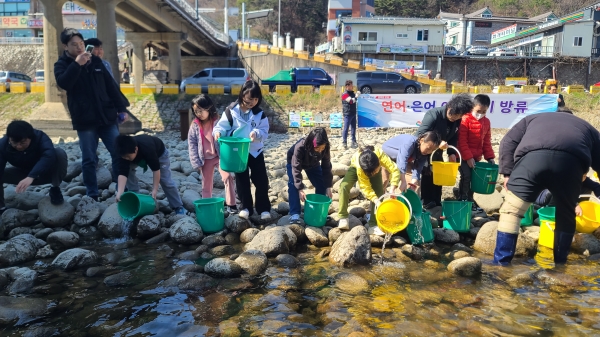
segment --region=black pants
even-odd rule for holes
[[[437,206],[441,206],[442,190],[442,186],[435,185],[433,182],[433,174],[431,168],[431,163],[429,159],[428,162],[422,171],[421,182],[421,198],[424,205],[426,205],[434,201]],[[439,161],[443,160],[442,152],[437,150],[433,156],[434,161]]]
[[[253,183],[256,189],[255,193],[256,201],[256,210],[258,213],[269,212],[271,208],[268,192],[269,190],[269,183],[263,153],[262,153],[255,158],[251,155],[249,155],[248,164],[248,168],[243,172],[235,174],[237,193],[239,196],[241,203],[241,209],[247,209],[251,215],[253,214],[254,204],[251,192],[250,180]]]
[[[67,160],[67,156],[64,150],[60,148],[55,148],[56,160],[53,166],[39,177],[33,181],[32,185],[42,185],[51,183],[54,188],[60,185],[67,173],[67,168],[68,164]],[[17,184],[28,176],[30,170],[25,170],[14,167],[6,167],[3,174],[0,177],[0,208],[4,207],[4,189],[1,187],[3,183],[12,184]]]
[[[462,200],[466,200],[473,201],[473,191],[471,190],[472,170],[468,165],[466,161],[463,160],[459,168],[460,175],[459,190],[459,198]]]
[[[580,165],[581,160],[568,152],[549,150],[539,150],[528,153],[517,162],[509,179],[507,189],[523,200],[529,202],[535,202],[540,193],[546,188],[551,192],[556,206],[556,232],[575,233],[576,222],[575,217],[575,209],[581,189],[582,177],[588,171]]]

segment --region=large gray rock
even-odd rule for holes
[[[490,214],[493,213],[498,212],[504,200],[502,194],[495,190],[492,194],[487,195],[475,193],[473,198],[479,207],[483,209],[486,213]]]
[[[218,284],[218,281],[207,275],[201,273],[191,272],[180,272],[182,273],[177,273],[163,283],[163,286],[168,287],[176,287],[181,290],[198,291],[202,291],[212,289]]]
[[[16,193],[14,189],[8,189],[8,187],[5,191],[5,204],[7,208],[14,208],[25,211],[37,209],[39,203],[45,196],[45,194],[40,192],[27,191],[22,193]]]
[[[201,228],[196,221],[196,220],[190,217],[186,217],[175,222],[170,228],[169,231],[170,236],[174,242],[188,245],[197,243],[201,242],[204,236]]]
[[[87,226],[81,227],[74,225],[75,233],[76,233],[80,236],[80,240],[83,241],[87,241],[96,240],[102,238],[102,234],[96,227],[92,226]]]
[[[50,201],[50,197],[45,197],[40,201],[38,209],[40,219],[45,226],[50,227],[66,227],[71,224],[75,212],[75,208],[68,202],[64,202],[60,205],[53,205]]]
[[[63,250],[77,246],[79,242],[79,235],[73,232],[65,231],[57,231],[59,232],[54,232],[49,235],[46,240],[48,244],[54,250]]]
[[[84,196],[77,206],[75,210],[75,215],[73,219],[74,223],[80,226],[89,226],[97,224],[102,214],[103,208],[98,203],[88,196]]]
[[[64,179],[66,182],[70,182],[73,179],[78,176],[82,173],[82,166],[81,161],[75,161],[69,163],[67,169],[67,174]]]
[[[573,239],[573,242],[570,248],[577,253],[580,254],[592,255],[593,254],[600,253],[600,241],[594,235],[590,234],[580,233],[576,233]]]
[[[277,221],[277,226],[286,226],[290,224],[290,220],[291,216],[290,215],[286,215],[282,217]],[[306,226],[303,218],[302,217],[298,220],[300,221],[299,225],[303,227],[305,227]]]
[[[12,284],[8,288],[9,294],[23,294],[30,293],[32,290],[35,282],[37,278],[37,272],[25,267],[23,268],[18,268],[11,271],[8,273],[13,280]]]
[[[301,243],[306,241],[305,229],[304,226],[302,226],[298,224],[294,224],[286,226],[295,234],[297,239],[297,243]]]
[[[261,216],[258,212],[254,212],[254,214],[250,217],[250,221],[257,226],[266,226],[273,223],[277,223],[277,221],[283,216],[274,209],[270,210],[271,219],[265,220],[261,220]]]
[[[308,226],[305,230],[305,234],[310,242],[312,244],[317,247],[325,247],[329,245],[329,240],[325,235],[321,228],[314,227]]]
[[[36,298],[14,297],[0,296],[0,325],[20,325],[46,314],[50,304],[47,300]]]
[[[103,282],[106,286],[111,287],[120,286],[124,286],[129,285],[133,276],[130,272],[126,271],[117,274],[106,277]]]
[[[153,237],[161,233],[161,223],[157,216],[153,215],[146,215],[140,219],[137,225],[137,237],[144,239]]]
[[[230,245],[219,245],[221,246],[216,246],[208,250],[209,253],[215,256],[222,256],[231,255],[235,253],[236,252],[234,247]]]
[[[10,239],[23,234],[34,234],[34,233],[33,229],[26,227],[17,227],[19,228],[15,228],[9,232],[8,239]]]
[[[38,250],[35,257],[37,259],[42,259],[54,257],[56,254],[49,245],[46,245]]]
[[[207,246],[210,248],[226,244],[226,239],[222,236],[217,234],[213,234],[206,237],[202,240],[202,244]]]
[[[215,258],[210,261],[205,265],[204,269],[205,273],[213,277],[220,278],[226,278],[237,277],[243,273],[242,267],[235,262],[227,258]]]
[[[184,208],[190,212],[195,212],[195,209],[194,202],[200,199],[201,199],[201,195],[197,192],[193,190],[190,189],[183,191],[182,200]]]
[[[289,254],[281,254],[276,257],[277,264],[281,267],[288,268],[295,268],[299,266],[300,262],[293,256]]]
[[[56,268],[61,269],[66,271],[82,267],[86,267],[96,265],[98,258],[95,252],[79,248],[74,248],[65,251],[60,254],[56,257],[52,263],[52,266]]]
[[[240,242],[245,243],[251,242],[256,235],[260,232],[260,230],[255,228],[249,228],[245,230],[240,234]]]
[[[452,244],[460,242],[460,235],[456,232],[453,230],[448,229],[444,228],[434,228],[433,231],[435,237],[435,241],[437,241]]]
[[[490,221],[483,225],[477,234],[477,236],[473,248],[477,251],[490,255],[493,255],[496,244],[498,221]],[[518,237],[516,250],[515,252],[515,256],[533,256],[537,250],[537,246],[534,240],[530,237],[521,233]]]
[[[447,270],[455,274],[467,277],[475,276],[480,274],[482,269],[482,263],[480,259],[473,257],[464,257],[455,260],[449,263]]]
[[[37,250],[45,245],[45,242],[36,238],[30,234],[23,234],[15,237],[0,245],[0,267],[12,266],[32,260],[36,257]]]
[[[260,250],[268,256],[276,256],[283,253],[288,253],[295,248],[297,241],[295,234],[287,227],[274,227],[272,228],[263,230],[256,235],[251,242],[246,245],[246,250]]]
[[[20,227],[28,227],[33,226],[36,222],[36,215],[32,213],[15,209],[8,209],[1,215],[0,230],[0,239],[4,234],[8,234],[12,229]]]
[[[256,250],[247,250],[234,260],[244,271],[250,275],[254,276],[263,273],[266,269],[268,265],[268,260],[266,255],[262,251]]]
[[[118,212],[118,204],[114,203],[107,208],[103,213],[99,221],[97,226],[104,236],[110,238],[118,238],[124,235],[125,222]]]
[[[370,239],[367,230],[364,226],[358,226],[351,229],[349,232],[343,233],[333,245],[328,258],[330,262],[336,265],[346,267],[354,265],[366,265],[370,263],[372,256]]]
[[[231,232],[240,234],[246,230],[247,229],[251,227],[249,222],[247,219],[241,218],[237,215],[233,215],[225,219],[225,227]]]
[[[96,170],[97,184],[99,189],[105,189],[109,187],[109,186],[112,182],[112,177],[111,173],[106,167],[102,166],[101,166]]]

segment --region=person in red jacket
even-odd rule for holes
[[[474,106],[472,112],[463,116],[460,128],[459,127],[458,148],[462,157],[462,163],[459,169],[461,175],[460,179],[458,196],[460,200],[464,200],[473,201],[473,193],[471,189],[471,174],[476,162],[480,161],[482,157],[490,163],[495,164],[494,160],[495,156],[491,144],[491,128],[489,119],[485,116],[490,104],[490,98],[486,95],[478,94],[474,99]],[[478,211],[480,210],[474,203],[473,210]]]

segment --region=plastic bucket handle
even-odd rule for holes
[[[480,176],[478,172],[475,168],[476,168],[476,164],[471,171],[480,179],[485,180],[482,176]],[[497,177],[499,176],[497,176],[495,181],[492,181],[488,182],[488,185],[495,185],[497,182]]]
[[[464,208],[469,206],[469,203],[473,203],[472,202],[467,202],[469,201],[465,202],[465,205],[464,205],[457,211],[449,215],[444,215],[443,218],[446,219],[447,217],[451,217],[457,214],[458,214],[463,211]]]
[[[545,223],[544,223],[548,228],[551,232],[554,232],[554,228],[553,230],[552,227],[549,225],[550,224],[548,223],[552,221],[545,221]]]
[[[458,164],[460,165],[462,162],[462,157],[460,153],[457,148],[451,145],[448,145],[449,148],[453,148],[459,156],[459,160]],[[433,156],[436,151],[441,150],[438,148],[431,153],[430,158],[430,162],[434,161],[433,160]]]
[[[412,211],[412,207],[409,201],[404,195],[400,194],[395,194],[385,193],[387,194],[383,194],[381,197],[377,198],[381,201],[383,201],[383,198],[390,196],[399,197],[403,198],[408,206],[409,210],[409,219],[411,218],[413,214]],[[378,206],[376,206],[374,210],[375,214],[377,213]]]

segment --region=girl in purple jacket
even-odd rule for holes
[[[201,94],[192,99],[192,107],[195,117],[188,133],[189,154],[192,167],[200,173],[203,179],[202,188],[202,198],[212,198],[214,169],[219,166],[219,154],[217,151],[216,141],[213,137],[213,129],[219,119],[216,109],[211,99],[203,94]],[[219,171],[225,186],[227,211],[232,214],[237,212],[235,196],[235,187],[233,174],[223,171],[219,167]]]

